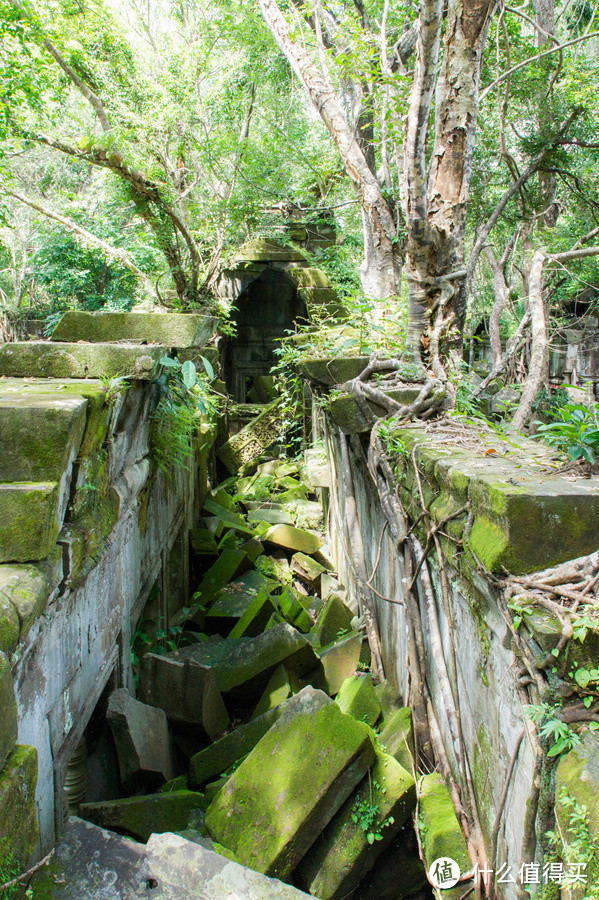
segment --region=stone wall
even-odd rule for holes
[[[499,604],[494,579],[483,571],[532,572],[596,549],[599,506],[599,478],[574,483],[546,473],[542,451],[531,442],[495,458],[484,456],[484,447],[465,448],[463,439],[453,441],[444,434],[436,439],[424,430],[405,428],[394,433],[398,493],[424,545],[420,486],[433,521],[439,522],[468,503],[470,509],[446,524],[443,548],[448,561],[446,601],[443,595],[434,553],[429,558],[443,653],[451,678],[452,640],[455,646],[457,695],[462,731],[487,850],[492,846],[494,829],[498,827],[497,868],[505,863],[516,878],[523,863],[542,862],[541,839],[548,826],[543,801],[538,819],[529,820],[539,774],[536,749],[530,737],[531,724],[525,708],[529,701],[520,683],[511,630]],[[396,684],[405,702],[411,703],[408,663],[407,628],[401,567],[366,460],[368,434],[347,435],[358,518],[377,613],[386,678]],[[328,527],[334,559],[350,592],[354,608],[358,608],[358,585],[349,534],[339,432],[330,411],[315,414],[314,432],[331,469],[329,489],[323,488],[328,505]],[[434,630],[419,576],[417,590],[425,645],[427,680],[436,717],[451,761],[452,745],[432,635]],[[543,619],[540,630],[547,641],[538,649],[542,657],[559,642],[560,625]],[[521,885],[503,884],[498,893],[508,899],[523,895]],[[514,759],[503,810],[499,807]],[[551,790],[545,785],[547,803],[552,804]]]
[[[149,445],[152,413],[158,399],[155,385],[149,380],[154,361],[177,346],[184,359],[213,333],[213,323],[200,316],[129,316],[117,321],[109,316],[64,322],[55,342],[0,345],[0,525],[0,806],[5,814],[0,822],[0,867],[26,865],[33,852],[38,856],[52,848],[67,811],[64,785],[67,766],[106,684],[133,688],[130,639],[151,591],[163,625],[185,602],[189,593],[188,530],[194,525],[205,495],[214,430],[202,424],[188,466],[159,471],[152,460]]]

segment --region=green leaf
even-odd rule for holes
[[[591,679],[589,671],[585,669],[577,669],[574,675],[574,678],[576,682],[581,688],[585,689],[588,685]]]
[[[186,387],[190,390],[196,384],[198,379],[197,372],[195,365],[192,361],[188,360],[183,365],[181,371],[183,381]]]
[[[176,369],[180,367],[178,360],[168,357],[164,356],[159,359],[159,364],[167,368]]]
[[[593,698],[589,696],[587,696],[583,698],[583,702],[584,706],[588,709],[592,704],[593,700]]]
[[[205,370],[210,380],[214,380],[215,374],[214,369],[209,359],[201,355],[201,359]]]

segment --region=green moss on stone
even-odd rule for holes
[[[0,653],[0,772],[9,754],[13,751],[17,738],[17,709],[12,676],[10,663],[5,653]]]
[[[374,760],[374,753],[368,729],[348,716],[344,716],[336,705],[330,703],[314,714],[298,717],[287,723],[279,723],[270,729],[221,790],[206,813],[206,824],[213,838],[231,849],[241,863],[266,874],[286,879],[319,833],[341,806]]]
[[[425,859],[429,867],[438,857],[449,857],[457,863],[462,873],[470,870],[471,864],[466,842],[458,821],[452,801],[441,775],[436,773],[422,777],[421,782],[420,799],[421,838]],[[464,892],[465,886],[460,884],[458,897]],[[452,897],[451,891],[444,891],[444,896]]]
[[[152,833],[176,832],[186,828],[191,813],[197,809],[203,810],[207,806],[204,797],[201,793],[184,790],[175,790],[170,792],[151,794],[123,799],[81,804],[79,811],[81,817],[94,824],[126,834],[145,843]]]
[[[56,519],[58,498],[58,484],[54,482],[44,483],[24,483],[0,484],[0,562],[24,562],[44,559],[55,545],[58,534],[58,527]]]
[[[343,712],[352,716],[358,720],[374,727],[381,713],[381,707],[377,698],[372,680],[367,673],[356,673],[342,683],[335,701]]]
[[[2,813],[0,820],[0,869],[11,864],[16,865],[21,870],[25,868],[35,848],[39,836],[35,798],[37,775],[37,752],[35,747],[27,746],[17,746],[0,773],[0,809]]]

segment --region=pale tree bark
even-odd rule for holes
[[[289,28],[275,0],[259,0],[260,10],[278,45],[307,91],[313,104],[319,113],[331,136],[360,201],[366,238],[367,263],[364,267],[365,282],[364,289],[374,299],[381,300],[397,296],[399,292],[402,265],[401,248],[394,219],[377,180],[355,136],[333,87],[327,78],[316,66],[304,46],[291,38]]]
[[[539,390],[547,377],[549,340],[542,291],[543,268],[546,261],[563,263],[591,257],[599,256],[599,246],[583,248],[550,255],[543,249],[537,250],[533,257],[529,280],[528,306],[532,319],[532,349],[530,365],[519,405],[510,424],[513,429],[521,431],[529,420],[533,405]],[[575,246],[579,246],[586,238],[582,238]]]
[[[443,66],[438,86],[434,144],[428,179],[425,174],[426,133],[438,60],[442,5],[438,0],[423,0],[415,80],[410,107],[406,145],[406,166],[408,182],[408,228],[407,261],[410,281],[411,329],[409,336],[410,347],[418,356],[422,343],[426,344],[427,317],[432,324],[435,317],[443,332],[452,330],[456,339],[461,338],[466,310],[466,272],[464,264],[464,234],[479,103],[479,87],[484,47],[495,0],[450,0],[444,44]]]

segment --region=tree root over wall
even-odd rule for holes
[[[366,464],[377,490],[386,523],[380,538],[377,561],[373,572],[369,577],[358,520],[348,437],[339,431],[346,525],[350,546],[344,548],[355,577],[376,676],[384,677],[375,599],[403,604],[406,612],[409,683],[407,702],[412,706],[417,763],[422,772],[437,767],[446,780],[466,838],[476,880],[476,897],[495,895],[491,872],[497,863],[497,847],[503,811],[524,735],[528,735],[535,757],[533,784],[523,825],[522,859],[533,859],[538,851],[536,834],[543,836],[549,827],[553,798],[541,804],[541,790],[555,761],[548,759],[533,721],[527,720],[525,729],[517,741],[495,817],[490,848],[485,847],[470,764],[463,737],[459,703],[456,650],[450,630],[448,660],[443,650],[429,560],[434,555],[440,576],[440,599],[447,622],[452,620],[448,568],[439,537],[448,521],[469,511],[467,505],[436,524],[427,508],[414,452],[413,465],[421,508],[417,521],[410,525],[397,491],[394,470],[381,434],[383,426],[434,418],[453,405],[453,388],[444,377],[432,377],[421,369],[407,376],[403,362],[374,355],[361,375],[339,387],[351,392],[372,430],[366,459],[359,440],[351,439],[351,448]],[[482,575],[497,588],[500,609],[509,629],[520,675],[517,688],[523,705],[543,703],[555,695],[545,671],[556,662],[555,652],[540,662],[530,647],[524,631],[515,627],[510,604],[515,596],[556,615],[563,628],[557,651],[564,651],[588,605],[595,604],[599,580],[599,552],[534,575],[495,577],[478,562]],[[388,531],[402,571],[403,601],[382,596],[371,584],[379,563],[384,530]],[[451,740],[446,746],[432,703],[429,689],[424,637],[425,632],[432,646],[440,697]],[[599,703],[578,697],[558,714],[564,723],[599,721]],[[414,381],[422,385],[416,399],[406,406],[389,397],[384,391],[403,386],[414,386]],[[570,698],[575,692],[571,683],[561,682],[561,696]],[[423,546],[413,532],[417,525],[423,526],[427,537]],[[386,412],[381,418],[375,415],[372,404]],[[372,376],[385,379],[372,385]],[[470,515],[466,534],[473,523]]]

